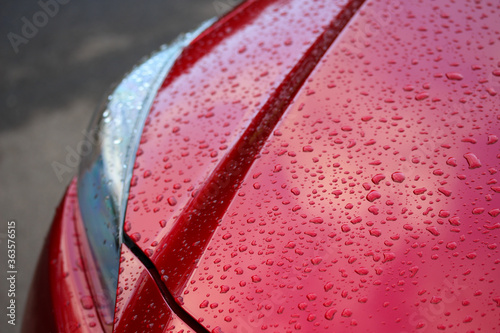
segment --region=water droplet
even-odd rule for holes
[[[378,185],[380,182],[381,181],[385,179],[385,176],[381,174],[376,174],[376,175],[372,177],[372,181],[373,183]]]
[[[497,208],[490,210],[488,213],[490,216],[495,217],[499,215],[500,215],[500,208]]]
[[[126,221],[124,224],[124,231],[128,233],[131,229],[131,225],[130,221]]]
[[[449,218],[449,220],[448,220],[451,225],[456,226],[460,226],[461,222],[460,224],[460,218],[458,216],[454,216],[454,217]]]
[[[435,236],[439,236],[440,234],[436,227],[434,226],[430,226],[426,227],[426,230],[430,232],[431,234]]]
[[[335,308],[332,308],[328,309],[325,313],[325,318],[328,320],[333,320],[334,316],[337,311]]]
[[[348,232],[352,229],[348,226],[350,225],[345,224],[341,226],[342,233],[343,232]]]
[[[481,163],[480,161],[475,154],[469,152],[463,155],[465,159],[466,159],[469,166],[469,169],[473,169],[481,167]]]
[[[440,192],[446,196],[448,197],[452,195],[451,194],[452,192],[448,190],[443,187],[439,187],[438,190]]]
[[[436,296],[432,296],[430,300],[430,303],[433,304],[437,304],[441,302],[442,300],[442,298]]]
[[[425,188],[418,188],[414,190],[413,193],[417,195],[425,194],[424,193],[428,190]]]
[[[344,317],[348,317],[352,316],[352,312],[353,313],[351,309],[346,308],[346,309],[343,310],[341,314],[343,318]]]
[[[313,314],[309,314],[307,318],[307,321],[311,322],[315,320],[316,318],[317,317]]]
[[[311,261],[313,265],[317,265],[321,263],[322,259],[321,257],[314,257],[316,258],[312,258]]]
[[[94,307],[94,303],[92,297],[90,296],[85,296],[81,297],[81,303],[83,308],[88,310],[93,308]]]
[[[137,232],[132,234],[131,233],[130,237],[134,242],[138,242],[141,238],[141,234]]]
[[[323,218],[319,217],[314,217],[316,218],[312,218],[310,221],[311,223],[318,224],[322,224],[324,222]]]
[[[455,242],[449,242],[446,244],[446,248],[450,250],[453,250],[457,248],[457,243]]]
[[[394,182],[401,183],[405,180],[405,177],[403,173],[399,172],[396,172],[392,174],[391,177]]]
[[[415,96],[415,100],[420,101],[427,99],[429,97],[429,93],[425,92],[421,92],[423,93],[420,93]]]
[[[457,162],[455,158],[451,157],[447,159],[446,164],[451,166],[455,167],[457,166]]]
[[[380,198],[381,198],[381,194],[377,191],[375,190],[373,190],[369,192],[366,197],[369,202],[372,202]]]
[[[475,252],[471,252],[469,253],[465,256],[469,259],[474,259],[478,256],[477,255]]]
[[[384,252],[383,254],[384,258],[382,262],[384,263],[387,262],[394,260],[396,257],[396,255],[394,253],[390,252]]]
[[[419,267],[418,266],[414,266],[409,269],[410,273],[410,277],[414,277],[417,273],[419,269]]]
[[[251,278],[252,282],[255,282],[256,283],[261,281],[261,278],[259,276],[255,275],[254,274]]]
[[[327,291],[331,290],[334,286],[332,282],[327,282],[324,286],[324,290]]]
[[[457,72],[448,72],[447,74],[446,72],[446,77],[451,80],[455,80],[459,81],[463,79],[464,78],[462,74]]]
[[[177,201],[175,197],[172,196],[167,199],[169,205],[171,206],[175,206],[177,203]]]
[[[355,272],[359,275],[367,275],[369,273],[368,269],[361,267],[362,268],[355,269]]]

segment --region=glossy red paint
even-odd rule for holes
[[[498,5],[465,2],[438,4],[427,0],[416,2],[368,1],[347,25],[304,84],[299,74],[313,57],[332,17],[350,12],[331,2],[267,2],[258,8],[251,2],[237,10],[253,12],[252,21],[239,26],[228,17],[223,24],[233,29],[229,35],[215,41],[208,54],[195,56],[167,79],[153,106],[138,154],[125,225],[128,236],[147,254],[166,278],[164,284],[186,311],[210,330],[219,327],[223,332],[246,331],[416,331],[493,331],[499,327],[500,291],[494,282],[500,277],[498,241],[500,202],[497,174],[499,166],[499,66],[493,55],[499,54]],[[209,44],[210,30],[196,41]],[[263,35],[265,30],[275,32],[276,36]],[[182,56],[190,60],[190,48]],[[301,20],[303,27],[292,23]]]
[[[42,256],[30,292],[30,297],[25,312],[23,324],[23,332],[104,332],[98,318],[87,282],[79,250],[75,227],[75,209],[77,208],[76,183],[72,181],[58,209]]]
[[[211,45],[210,52],[199,58],[199,48],[195,44],[187,49],[166,80],[167,84],[161,89],[155,101],[145,127],[136,162],[125,223],[125,232],[134,239],[140,233],[140,240],[136,243],[144,252],[153,255],[155,248],[150,243],[162,240],[170,231],[188,203],[235,146],[256,118],[261,118],[266,114],[260,111],[270,107],[266,104],[304,55],[325,30],[324,26],[330,23],[333,15],[341,11],[343,2],[336,4],[330,1],[252,1],[240,7],[222,22],[218,23],[194,42],[203,45]],[[220,31],[232,32],[220,41]],[[249,22],[240,18],[247,15],[253,18]],[[195,66],[188,60],[192,58],[198,59]]]
[[[498,4],[463,1],[437,4],[430,0],[415,2],[367,1],[358,11],[359,2],[354,1],[248,0],[201,35],[181,55],[158,94],[145,127],[134,170],[126,217],[113,332],[219,332],[364,331],[373,332],[496,331],[500,325],[499,253],[500,203],[497,175],[500,164],[500,104],[497,93],[500,88],[500,64],[494,55],[499,55]],[[75,236],[82,233],[74,183],[71,184],[54,220],[46,259],[42,260],[33,290],[48,290],[50,294],[32,292],[23,331],[102,331],[111,327],[99,322],[81,257],[91,258]],[[36,312],[41,306],[49,312]]]
[[[160,290],[148,271],[140,261],[130,250],[127,246],[123,245],[121,255],[120,275],[117,296],[114,328],[114,332],[163,332],[167,333],[182,332],[195,332],[176,315],[172,311],[164,300]]]

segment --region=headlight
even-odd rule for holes
[[[135,156],[139,143],[143,127],[154,98],[167,73],[183,49],[187,45],[214,21],[210,20],[201,25],[196,31],[180,37],[168,47],[163,48],[129,73],[110,95],[106,104],[96,114],[90,124],[88,137],[92,146],[91,152],[81,160],[78,181],[78,198],[82,219],[92,258],[86,258],[86,269],[93,294],[102,321],[107,324],[112,324],[117,286],[122,229]]]

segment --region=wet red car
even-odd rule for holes
[[[245,2],[218,21],[208,23],[152,56],[126,76],[94,119],[79,151],[84,158],[78,176],[71,184],[59,208],[34,283],[23,329],[27,332],[500,332],[500,185],[498,181],[500,162],[500,57],[500,4],[496,1],[432,1],[264,0]]]

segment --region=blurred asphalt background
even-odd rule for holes
[[[51,166],[54,161],[65,164],[66,147],[76,148],[93,112],[112,84],[117,82],[142,58],[172,40],[181,32],[189,31],[208,18],[219,16],[240,1],[234,0],[152,0],[143,1],[121,0],[60,0],[58,12],[44,22],[41,3],[34,0],[3,0],[0,4],[0,113],[0,289],[0,332],[19,332],[25,303],[34,268],[57,205],[74,172],[65,174],[61,182]],[[16,327],[7,324],[7,244],[6,240],[7,224],[11,219],[16,221],[17,278],[16,285]],[[29,36],[23,30],[26,20],[32,23],[34,18],[40,20],[37,32]],[[17,54],[9,38],[9,33],[16,34],[26,42],[17,45]],[[40,0],[47,3],[57,0]]]

